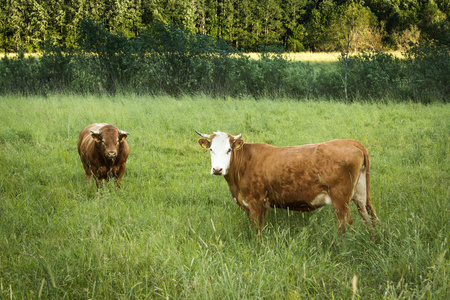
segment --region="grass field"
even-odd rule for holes
[[[214,99],[206,97],[158,98],[131,96],[102,97],[53,95],[48,97],[0,97],[0,271],[0,299],[337,299],[448,299],[450,295],[449,275],[450,189],[450,110],[447,104],[346,104],[329,102]],[[372,240],[353,204],[352,209],[354,224],[345,237],[337,236],[333,208],[325,207],[313,213],[295,213],[282,210],[269,211],[261,245],[257,243],[246,214],[232,201],[225,179],[209,175],[210,155],[198,146],[195,130],[207,133],[219,130],[235,134],[242,133],[246,142],[264,142],[279,146],[313,143],[335,138],[353,138],[363,142],[371,155],[371,187],[372,201],[381,221],[376,237]],[[129,132],[130,154],[120,193],[109,183],[97,194],[95,185],[87,186],[76,148],[78,134],[87,125],[94,122],[107,122]]]

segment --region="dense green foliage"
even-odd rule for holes
[[[227,44],[224,40],[197,34],[172,24],[155,23],[136,38],[130,39],[123,34],[110,32],[103,25],[90,20],[84,20],[79,25],[78,48],[64,51],[57,44],[45,43],[42,57],[26,56],[22,53],[16,57],[4,57],[0,62],[0,94],[12,94],[39,95],[57,92],[84,94],[106,94],[129,93],[159,95],[205,94],[217,97],[234,97],[251,96],[256,98],[267,97],[275,98],[284,97],[301,99],[308,98],[324,98],[351,101],[381,101],[391,99],[428,103],[434,101],[449,101],[450,52],[448,47],[434,43],[418,44],[407,51],[402,59],[380,52],[350,56],[344,55],[339,62],[319,63],[314,64],[298,61],[290,61],[281,55],[276,47],[259,47],[263,57],[255,61]]]
[[[0,96],[0,221],[0,299],[358,299],[448,299],[450,289],[448,240],[450,229],[448,210],[450,171],[450,110],[447,104],[349,104],[312,101],[232,99],[212,101],[209,97],[182,98],[125,96],[106,97],[53,95],[48,97]],[[218,129],[236,134],[242,133],[245,142],[265,142],[280,146],[319,142],[334,138],[356,138],[367,147],[371,156],[371,198],[381,221],[376,237],[372,240],[353,203],[351,207],[354,223],[344,238],[336,236],[337,228],[332,207],[325,207],[313,213],[295,213],[282,210],[269,211],[262,242],[258,247],[247,216],[232,200],[225,179],[209,175],[210,155],[198,146],[194,129],[209,133]],[[78,134],[88,123],[111,122],[129,133],[130,154],[121,192],[116,192],[113,183],[109,183],[97,194],[94,184],[88,188],[76,148]]]
[[[450,30],[448,15],[450,11],[450,5],[448,0],[322,0],[152,0],[0,0],[0,48],[7,52],[39,50],[43,41],[50,38],[64,47],[76,46],[77,29],[81,19],[89,19],[105,24],[107,30],[113,32],[123,32],[128,38],[137,36],[150,25],[159,22],[168,23],[172,22],[193,32],[221,38],[237,48],[255,51],[261,45],[281,45],[290,51],[319,50],[342,50],[342,36],[352,32],[352,49],[357,50],[368,47],[374,49],[403,47],[405,42],[411,41],[416,42],[422,38],[441,39],[440,35]]]

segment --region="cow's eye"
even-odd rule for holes
[[[232,150],[230,147],[227,152],[228,155]]]
[[[103,139],[102,138],[102,143],[105,144],[106,144],[105,140]]]

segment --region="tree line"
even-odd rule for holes
[[[6,52],[14,52],[20,50],[27,52],[40,51],[44,41],[49,40],[55,41],[63,48],[76,47],[81,19],[88,19],[103,24],[108,31],[122,34],[128,38],[134,38],[138,36],[150,26],[158,22],[175,24],[197,34],[220,38],[242,51],[257,51],[260,46],[265,45],[277,46],[286,51],[330,51],[376,49],[403,49],[408,42],[417,42],[422,39],[439,41],[448,44],[450,1],[446,0],[368,0],[362,1],[344,0],[98,0],[0,0],[0,49]]]

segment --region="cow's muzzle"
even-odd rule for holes
[[[213,166],[212,170],[212,174],[215,175],[223,175],[223,169],[221,168],[214,168]]]
[[[116,151],[111,151],[107,152],[107,158],[110,159],[114,159],[118,156],[117,155]]]

